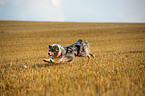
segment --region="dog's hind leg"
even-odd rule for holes
[[[86,52],[88,58],[90,59],[91,55],[94,59],[95,57],[95,55],[88,49]]]
[[[88,59],[90,60],[91,59],[89,54],[88,56],[87,54]]]
[[[89,54],[94,58],[95,58],[95,55],[94,54],[90,52]]]

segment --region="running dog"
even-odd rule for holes
[[[95,57],[95,55],[91,53],[90,49],[89,49],[90,47],[88,41],[87,41],[83,39],[79,39],[78,41],[71,45],[67,47],[63,46],[57,44],[49,45],[49,51],[48,55],[52,58],[48,59],[45,59],[44,57],[43,61],[45,62],[52,63],[62,63],[67,62],[72,63],[75,59],[76,56],[81,57],[88,57],[90,60],[91,55],[94,59]]]

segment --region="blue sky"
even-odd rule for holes
[[[78,22],[145,22],[145,0],[0,0],[0,20],[19,20],[42,21],[59,21]]]

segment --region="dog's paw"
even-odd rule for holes
[[[44,57],[43,61],[45,62],[52,63],[54,61],[51,59],[45,59]]]
[[[46,59],[44,57],[43,61],[46,62]]]

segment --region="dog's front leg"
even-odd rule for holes
[[[62,62],[61,58],[55,58],[51,60],[53,61],[51,62],[56,63],[61,63]]]
[[[45,59],[44,57],[43,61],[45,62],[52,63],[60,63],[61,61],[61,59],[59,58],[55,58]]]
[[[53,62],[52,59],[53,58],[47,59],[44,58],[43,61],[45,62],[52,63]]]

